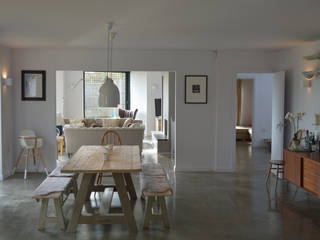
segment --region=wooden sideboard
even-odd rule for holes
[[[320,198],[320,152],[292,152],[285,149],[284,152],[284,178],[288,181],[294,184],[299,187],[301,187]]]

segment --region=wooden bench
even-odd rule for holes
[[[151,220],[162,220],[164,227],[169,228],[169,223],[166,204],[165,197],[172,195],[172,190],[169,184],[166,174],[164,170],[160,164],[153,163],[149,163],[142,166],[142,172],[140,176],[142,185],[141,190],[142,188],[142,197],[147,198],[147,204],[145,213],[144,222],[143,228],[148,228],[149,224]],[[156,202],[158,213],[154,213],[153,206]]]
[[[40,184],[34,192],[32,198],[37,200],[37,201],[41,200],[41,207],[38,226],[38,230],[43,230],[47,222],[54,222],[58,223],[61,229],[64,230],[65,228],[65,224],[63,214],[62,207],[68,196],[70,187],[72,187],[72,178],[68,177],[48,177]],[[48,203],[51,198],[54,202],[55,209],[56,215],[54,216],[47,216],[48,208]],[[64,198],[64,194],[66,197]]]
[[[70,173],[61,173],[61,171],[62,167],[56,167],[49,175],[49,177],[68,177],[72,179],[71,182],[71,187],[67,190],[70,190],[70,193],[73,193],[75,197],[75,199],[78,192],[78,186],[77,182],[78,174]]]

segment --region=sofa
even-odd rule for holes
[[[116,131],[119,135],[121,139],[123,145],[139,145],[140,150],[140,154],[142,150],[142,144],[144,136],[144,130],[145,128],[141,121],[137,120],[132,120],[130,126],[123,126],[127,119],[99,119],[100,125],[95,124],[94,127],[86,126],[80,123],[68,124],[64,125],[64,133],[66,149],[66,152],[68,155],[73,154],[83,145],[100,145],[103,134],[108,130],[112,130]],[[85,122],[83,119],[81,122]]]

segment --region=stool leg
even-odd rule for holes
[[[63,140],[64,139],[60,140],[60,150],[61,156],[61,160],[63,160]]]
[[[268,174],[267,172],[265,183],[267,184],[271,173],[272,165],[273,164],[269,164]]]
[[[17,167],[21,158],[23,153],[25,149],[23,148],[22,148],[17,159],[13,170],[13,174],[14,174]]]
[[[26,153],[25,165],[24,178],[26,181],[27,177],[28,164],[29,154],[29,149],[26,149],[27,152]]]
[[[275,189],[274,189],[276,193],[278,183],[279,171],[279,165],[277,165],[276,174],[276,178]]]
[[[56,159],[59,160],[59,144],[57,140],[56,143]]]
[[[46,165],[41,152],[39,148],[38,149],[38,154],[43,165],[47,176],[48,176],[48,173]]]
[[[34,166],[36,166],[36,161],[35,150],[33,147],[32,152],[33,158]]]

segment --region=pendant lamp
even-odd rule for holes
[[[120,96],[119,89],[111,78],[112,68],[112,57],[113,39],[115,38],[116,34],[115,32],[111,32],[114,24],[109,22],[109,26],[107,32],[107,60],[106,58],[107,66],[107,75],[104,80],[104,84],[100,87],[99,92],[99,99],[98,101],[99,107],[117,107],[120,103]]]

